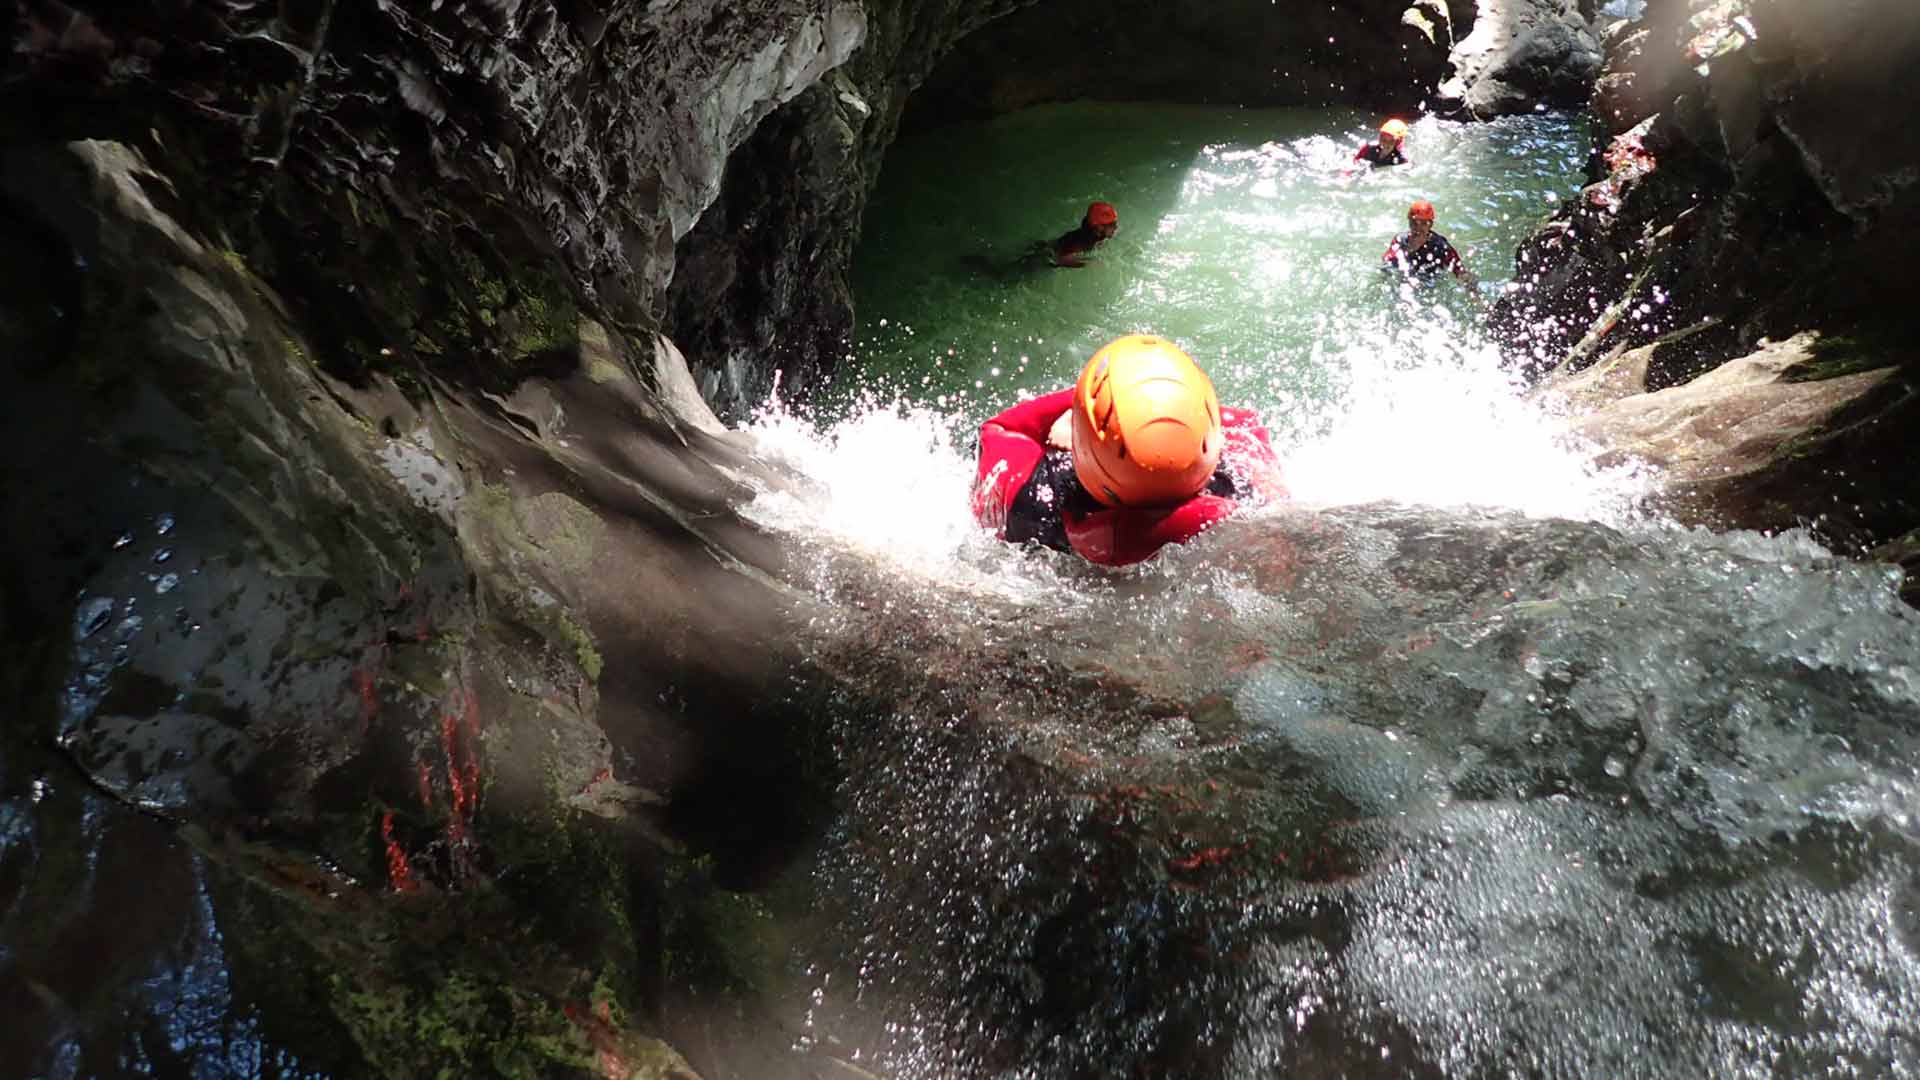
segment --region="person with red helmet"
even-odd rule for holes
[[[1010,543],[1036,543],[1105,565],[1123,565],[1149,559],[1167,544],[1186,542],[1230,515],[1245,502],[1286,497],[1277,459],[1256,412],[1219,406],[1210,380],[1185,351],[1163,337],[1133,333],[1107,344],[1088,361],[1075,385],[1016,405],[983,424],[971,507],[977,522]]]
[[[1477,288],[1477,278],[1464,264],[1458,252],[1445,237],[1434,231],[1436,212],[1432,202],[1418,200],[1411,204],[1408,213],[1409,231],[1393,238],[1383,257],[1382,270],[1399,275],[1412,284],[1422,287],[1432,284],[1444,269],[1471,290]]]
[[[1083,268],[1086,264],[1086,259],[1101,244],[1116,234],[1118,227],[1117,209],[1111,204],[1103,201],[1095,201],[1089,205],[1079,226],[1054,239],[1047,247],[1047,253],[1054,267]]]
[[[1409,126],[1402,120],[1394,118],[1384,122],[1379,129],[1377,141],[1363,144],[1352,158],[1352,163],[1380,167],[1407,164],[1408,160],[1404,152],[1405,142],[1409,134]]]

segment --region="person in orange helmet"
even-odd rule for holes
[[[1351,160],[1355,165],[1364,164],[1374,167],[1381,167],[1408,164],[1408,159],[1405,154],[1405,142],[1409,134],[1409,127],[1403,120],[1392,118],[1384,122],[1379,128],[1377,141],[1362,144]]]
[[[1047,247],[1048,257],[1055,267],[1082,268],[1098,246],[1115,235],[1118,228],[1117,210],[1111,203],[1096,201],[1089,205],[1079,226],[1054,239]]]
[[[1219,405],[1210,380],[1186,352],[1167,339],[1148,334],[1131,334],[1107,344],[1088,361],[1075,385],[1013,406],[982,425],[972,508],[976,521],[1010,543],[1036,543],[1105,565],[1123,565],[1148,559],[1167,544],[1187,541],[1233,513],[1242,503],[1286,496],[1277,460],[1256,412]]]
[[[1471,290],[1477,288],[1477,278],[1464,264],[1458,252],[1445,237],[1434,231],[1436,212],[1432,202],[1417,199],[1408,209],[1409,230],[1391,241],[1383,257],[1382,270],[1398,274],[1419,288],[1432,284],[1444,269]]]

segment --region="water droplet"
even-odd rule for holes
[[[157,580],[155,587],[156,594],[163,595],[169,592],[178,585],[179,577],[177,573],[167,573]]]
[[[88,603],[76,614],[75,627],[75,641],[83,640],[103,628],[113,612],[115,601],[108,597],[99,597]]]
[[[113,545],[113,550],[120,550],[132,544],[135,538],[132,532],[124,532],[117,537]]]
[[[155,563],[164,563],[171,559],[173,553],[170,548],[160,548],[153,554],[152,561]]]
[[[1609,754],[1604,761],[1603,768],[1608,776],[1617,779],[1624,777],[1627,771],[1627,764],[1624,759],[1617,755]]]
[[[155,518],[155,526],[157,535],[164,536],[171,532],[175,525],[174,515],[170,513],[162,513]]]

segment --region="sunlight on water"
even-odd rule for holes
[[[1342,505],[1385,499],[1416,505],[1485,507],[1517,510],[1531,516],[1572,518],[1621,525],[1633,521],[1635,501],[1646,492],[1648,476],[1630,465],[1599,470],[1557,420],[1519,397],[1519,389],[1492,363],[1491,346],[1462,356],[1451,355],[1446,329],[1436,326],[1423,335],[1437,361],[1406,367],[1385,360],[1383,351],[1364,342],[1344,346],[1343,355],[1327,359],[1344,367],[1352,381],[1347,410],[1333,420],[1326,435],[1302,441],[1287,452],[1288,478],[1295,501],[1309,505]]]
[[[753,427],[761,453],[803,472],[816,486],[800,493],[773,489],[757,499],[749,511],[762,521],[824,532],[862,550],[928,554],[957,552],[978,532],[967,509],[965,494],[974,470],[969,447],[955,445],[948,417],[926,408],[877,404],[824,432],[776,405],[763,412]]]

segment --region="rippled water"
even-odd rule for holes
[[[1426,121],[1415,127],[1414,170],[1342,184],[1335,175],[1359,129],[1353,116],[1107,108],[1055,110],[919,146],[894,160],[868,238],[916,257],[865,262],[871,396],[815,423],[772,411],[754,427],[764,451],[813,478],[810,491],[766,493],[748,513],[834,550],[813,585],[834,606],[815,649],[892,707],[849,713],[839,732],[845,813],[814,875],[821,946],[801,951],[816,984],[813,1038],[837,1037],[896,1076],[1192,1075],[1913,1075],[1920,1060],[1920,619],[1898,601],[1889,568],[1836,558],[1803,536],[1689,531],[1633,512],[1643,476],[1599,473],[1506,383],[1471,314],[1398,309],[1363,273],[1409,194],[1426,195],[1483,278],[1498,282],[1511,241],[1577,180],[1578,132],[1551,116],[1468,129]],[[1173,334],[1214,370],[1224,397],[1267,412],[1300,499],[1239,518],[1145,566],[1117,573],[991,541],[965,519],[971,426],[1021,392],[1057,386],[1110,333],[1142,327]],[[1092,196],[1121,204],[1122,240],[1102,268],[1005,281],[943,269],[954,250],[1042,234]],[[893,679],[872,657],[912,657],[913,679]],[[939,207],[939,222],[911,222],[913,205]]]

